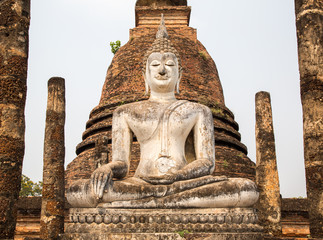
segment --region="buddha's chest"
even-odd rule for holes
[[[185,111],[185,109],[179,108],[171,111],[167,111],[167,109],[160,109],[152,108],[145,111],[136,111],[135,113],[128,117],[127,122],[130,128],[140,142],[150,138],[173,138],[186,137],[192,128],[195,124],[197,116],[193,112]]]

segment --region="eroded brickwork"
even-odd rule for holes
[[[214,117],[215,129],[216,161],[216,169],[215,174],[224,174],[230,176],[246,177],[255,179],[255,166],[246,155],[248,150],[240,141],[241,137],[238,131],[238,124],[234,121],[234,117],[230,110],[225,107],[222,89],[215,63],[204,47],[197,39],[196,29],[189,27],[189,19],[190,7],[184,6],[169,6],[152,8],[147,6],[141,7],[136,6],[136,28],[130,30],[130,41],[120,48],[114,57],[107,73],[99,105],[92,110],[83,135],[83,141],[77,146],[76,151],[78,155],[67,167],[67,186],[72,181],[79,178],[89,178],[91,173],[95,168],[95,144],[101,136],[108,136],[108,159],[111,159],[111,133],[112,113],[115,108],[122,104],[149,99],[145,94],[145,86],[142,71],[144,54],[154,41],[160,19],[160,13],[164,14],[167,30],[173,45],[179,53],[182,61],[183,73],[180,85],[180,93],[175,96],[179,99],[185,99],[207,105],[211,108]],[[130,176],[133,175],[139,160],[139,145],[134,135],[134,142],[132,148],[132,154],[130,170]],[[178,19],[174,13],[181,13]]]
[[[24,153],[24,142],[25,126],[24,113],[26,94],[27,62],[28,56],[28,33],[30,18],[30,0],[2,0],[0,3],[0,97],[0,239],[13,239],[16,223],[17,203],[20,187],[22,164]]]
[[[297,29],[299,63],[301,96],[303,111],[303,126],[304,148],[304,154],[306,173],[307,194],[309,201],[309,210],[311,235],[315,237],[323,237],[323,147],[323,57],[323,0],[295,0],[296,23]]]
[[[65,113],[65,81],[63,78],[53,77],[48,82],[48,96],[46,116],[45,138],[44,143],[43,176],[42,205],[40,235],[42,239],[58,239],[58,235],[64,232],[64,202],[65,198],[64,175],[65,146],[64,141]]]
[[[281,203],[281,208],[282,216],[281,220],[282,228],[282,235],[288,237],[305,237],[307,238],[310,234],[309,227],[308,206],[309,204],[307,198],[285,198],[287,199],[282,199]]]
[[[137,0],[136,2],[136,6],[186,6],[187,4],[187,0]]]
[[[274,235],[281,235],[281,205],[279,181],[276,158],[275,141],[274,134],[272,113],[270,95],[268,92],[258,92],[256,95],[256,127],[255,131],[256,135],[256,156],[257,160],[256,167],[256,181],[259,191],[259,200],[257,205],[259,220],[260,223],[269,234]]]

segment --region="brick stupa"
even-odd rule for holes
[[[241,137],[238,131],[238,125],[234,120],[234,115],[225,105],[222,88],[215,63],[204,47],[197,39],[197,33],[196,29],[189,27],[191,9],[184,0],[138,0],[136,4],[136,27],[130,30],[130,40],[117,51],[107,72],[99,105],[92,110],[84,132],[82,136],[82,141],[76,148],[77,157],[67,166],[66,175],[67,185],[78,178],[89,178],[91,174],[96,168],[98,159],[107,158],[107,162],[111,160],[111,144],[112,114],[115,108],[123,104],[149,99],[145,94],[145,86],[142,71],[144,54],[154,40],[160,21],[160,15],[164,14],[167,30],[173,45],[179,53],[182,61],[183,73],[180,85],[180,94],[176,94],[177,99],[184,99],[206,105],[213,111],[215,134],[215,154],[216,164],[214,175],[226,175],[232,177],[243,177],[255,180],[255,165],[247,156],[247,147],[240,142]],[[132,176],[138,164],[140,152],[138,143],[134,135],[132,150],[131,163],[129,176]]]

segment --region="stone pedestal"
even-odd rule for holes
[[[238,233],[240,234],[234,233],[191,233],[187,234],[182,238],[179,233],[147,233],[113,234],[114,233],[106,234],[101,234],[97,233],[93,234],[88,233],[86,234],[64,234],[60,240],[184,240],[188,239],[193,240],[262,240],[265,238],[261,234],[257,233]]]
[[[87,239],[127,239],[131,240],[152,239],[182,239],[180,234],[185,233],[191,237],[191,239],[262,239],[262,228],[257,223],[258,219],[254,209],[246,208],[222,208],[212,209],[208,208],[202,209],[117,209],[95,208],[70,208],[70,221],[65,227],[65,234],[60,237],[64,240]]]

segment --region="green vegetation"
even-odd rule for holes
[[[34,183],[30,178],[24,175],[22,175],[21,182],[21,189],[19,195],[19,196],[23,197],[32,196],[41,196],[42,192],[42,188],[43,184],[40,180],[38,183]]]
[[[119,106],[126,104],[125,103],[125,101],[121,101],[119,104]]]
[[[228,167],[229,165],[229,164],[225,159],[222,164],[224,167]]]
[[[212,113],[216,115],[223,116],[225,115],[222,109],[218,108],[217,109],[213,108],[211,108]]]
[[[243,158],[244,156],[244,154],[243,153],[239,153],[238,156],[239,157]]]
[[[186,234],[188,234],[192,233],[187,230],[183,230],[181,231],[175,232],[178,233],[182,238],[185,237]]]
[[[199,54],[204,60],[207,60],[207,55],[204,51],[200,51]]]
[[[121,46],[121,41],[117,40],[116,42],[110,42],[111,52],[114,54],[118,51]]]
[[[198,102],[199,103],[203,105],[206,105],[207,106],[209,102],[209,101],[206,96],[201,95],[200,97],[199,95]]]

